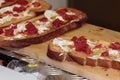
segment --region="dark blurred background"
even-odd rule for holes
[[[68,7],[72,7],[83,11],[86,13],[87,13],[88,17],[88,21],[86,22],[93,24],[103,27],[110,29],[115,30],[120,32],[120,0],[68,0]]]

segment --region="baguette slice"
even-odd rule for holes
[[[1,8],[12,5],[12,4],[16,3],[17,0],[0,0],[0,8]]]
[[[19,0],[16,2],[17,3],[10,6],[4,7],[0,9],[0,18],[1,16],[0,21],[0,27],[5,27],[13,23],[17,23],[22,21],[30,19],[36,16],[37,15],[36,12],[42,13],[46,10],[50,9],[51,7],[51,5],[45,1],[43,0],[36,1],[32,0]]]
[[[85,22],[87,18],[86,14],[81,11],[71,8],[60,8],[54,11],[55,10],[47,10],[44,14],[44,15],[39,16],[30,20],[16,24],[11,24],[9,27],[1,29],[0,42],[0,46],[3,47],[24,47],[29,45],[43,42],[49,40],[62,34],[69,31],[77,28],[80,27],[81,24],[85,23]]]
[[[78,41],[78,42],[76,46],[76,43],[75,43],[69,39],[61,38],[56,38],[52,40],[49,44],[47,56],[51,58],[52,59],[59,60],[57,61],[63,61],[68,60],[67,58],[68,56],[72,58],[73,60],[74,61],[80,64],[80,65],[97,66],[108,68],[120,69],[120,42],[115,42],[99,41],[93,41],[93,42],[87,39],[87,43],[90,47],[91,51],[92,49],[91,53],[88,54],[89,50],[86,54],[86,52],[84,48],[87,47],[82,45],[87,45],[82,43],[84,43],[84,39],[80,39],[81,37],[77,39],[74,41]],[[81,48],[82,51],[79,51],[80,48]],[[81,47],[79,48],[79,46],[83,46]],[[62,55],[62,59],[61,56],[58,55]],[[80,42],[80,45],[78,45],[79,44]],[[72,39],[73,41],[73,38]],[[59,59],[60,57],[60,60]]]

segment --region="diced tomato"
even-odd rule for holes
[[[106,57],[110,56],[109,55],[108,51],[106,51],[102,53],[101,56]]]
[[[68,13],[68,9],[66,8],[61,8],[63,9],[58,9],[56,12],[60,15],[66,14],[67,11]]]
[[[5,36],[11,37],[9,36],[14,36],[14,29],[10,29],[12,28],[8,29],[5,29]]]
[[[120,42],[113,42],[115,43],[111,43],[109,47],[110,48],[114,49],[115,50],[120,50]]]
[[[63,26],[63,21],[59,20],[60,19],[55,19],[52,23],[53,28],[57,28],[61,26],[62,24]]]
[[[20,15],[17,14],[13,14],[14,17],[18,17]]]
[[[73,20],[78,18],[78,16],[74,15],[69,15],[69,20]]]
[[[35,7],[39,7],[41,4],[39,2],[35,2],[31,4]]]
[[[48,20],[48,19],[44,17],[38,20],[41,22],[47,22]]]
[[[2,34],[3,33],[3,29],[1,27],[0,29],[0,34]]]
[[[13,14],[13,12],[9,11],[7,11],[3,13],[7,14]]]
[[[102,44],[98,44],[100,45],[96,45],[95,48],[102,48]]]
[[[17,25],[15,24],[11,24],[9,29],[5,29],[5,36],[10,36],[8,37],[14,36],[14,29],[18,28],[17,27]]]
[[[76,15],[67,15],[66,12],[68,12],[68,9],[64,8],[62,9],[60,9],[56,11],[57,13],[63,17],[63,19],[67,20],[68,21],[78,18]]]
[[[24,33],[26,33],[28,35],[33,35],[38,33],[38,31],[36,27],[30,22],[29,21],[26,25],[26,29]]]
[[[87,39],[83,36],[82,36],[78,38],[76,36],[71,39],[74,43],[76,51],[80,51],[86,53],[86,54],[90,54],[92,52],[91,49],[87,43]]]
[[[26,10],[26,8],[22,6],[20,7],[15,7],[14,6],[13,11],[19,12],[18,13]]]
[[[28,1],[26,0],[17,0],[17,3],[21,5],[27,5],[28,3]]]

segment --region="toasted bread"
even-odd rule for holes
[[[10,6],[4,7],[0,9],[0,18],[1,16],[0,21],[0,27],[5,27],[13,23],[17,23],[22,21],[30,19],[36,16],[37,15],[36,12],[42,13],[46,10],[47,10],[51,8],[51,5],[45,1],[43,0],[39,0],[39,2],[34,1],[30,0],[25,0],[26,2],[23,3],[24,0],[19,0],[16,2],[16,3]]]
[[[17,2],[17,0],[1,0],[0,4],[0,8],[4,7],[9,6]]]
[[[71,39],[60,38],[56,38],[52,40],[49,44],[47,56],[51,58],[59,61],[64,61],[68,59],[67,58],[66,56],[72,57],[70,58],[74,59],[72,60],[80,64],[81,65],[95,66],[93,67],[98,66],[108,68],[120,69],[120,43],[118,42],[110,42],[104,41],[100,40],[102,41],[97,41],[93,42],[87,39],[87,42],[86,42],[90,47],[91,51],[92,50],[88,55],[88,51],[87,54],[84,48],[89,49],[85,47],[87,46],[83,46],[87,44],[84,44],[84,39],[80,40],[80,38],[76,39],[76,40],[74,39],[76,41],[78,41],[77,46],[76,43],[72,44],[68,44],[73,42],[75,42],[70,40],[73,40],[73,39],[69,40]],[[65,53],[62,53],[62,58],[59,56],[61,52],[63,52]],[[80,48],[78,47],[81,46]],[[82,40],[82,44],[81,42]],[[111,46],[112,44],[112,48]],[[60,60],[58,59],[60,58],[60,59]]]
[[[27,46],[31,44],[34,44],[43,42],[49,40],[62,34],[69,31],[77,28],[80,27],[81,24],[85,23],[85,22],[87,18],[86,14],[78,10],[70,8],[60,8],[54,11],[52,10],[47,10],[44,14],[44,15],[39,16],[30,20],[16,24],[12,24],[8,27],[7,28],[3,28],[2,31],[3,31],[0,36],[1,37],[0,40],[0,46],[13,47],[22,47]],[[64,11],[68,10],[62,15],[66,15],[67,19],[64,19],[61,14],[57,13],[57,11],[63,11],[66,10]],[[7,32],[7,30],[11,30],[11,29],[13,30],[12,35],[8,32],[10,31]],[[16,27],[17,28],[12,28],[12,27]],[[21,29],[22,27],[22,31]],[[20,28],[20,32],[19,30]],[[68,19],[70,20],[67,20]]]

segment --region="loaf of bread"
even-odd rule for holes
[[[0,0],[0,8],[4,7],[9,6],[17,2],[17,0]]]
[[[81,11],[71,8],[58,8],[60,9],[52,10],[46,10],[44,14],[44,15],[37,16],[37,17],[30,20],[25,21],[17,24],[12,24],[9,26],[5,28],[1,28],[0,31],[0,46],[3,47],[22,47],[27,46],[33,44],[39,43],[49,40],[62,34],[69,31],[77,28],[80,27],[81,24],[86,23],[84,22],[88,19],[87,18],[86,14]]]
[[[59,61],[63,61],[68,60],[68,56],[74,60],[72,61],[74,61],[84,66],[84,65],[93,66],[98,66],[107,68],[111,68],[118,69],[120,70],[120,42],[110,42],[99,40],[90,40],[83,36],[82,36],[78,38],[76,37],[71,38],[73,39],[66,39],[65,37],[63,38],[59,37],[52,40],[49,44],[47,56],[51,58],[52,59],[58,60]]]
[[[0,9],[0,27],[5,27],[13,23],[17,23],[28,19],[32,18],[36,16],[36,12],[42,13],[43,12],[46,10],[50,9],[51,7],[51,5],[45,1],[43,0],[16,0],[18,1],[14,4],[13,5],[4,7]]]

